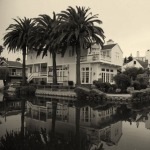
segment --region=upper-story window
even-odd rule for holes
[[[72,57],[74,54],[72,49],[69,49],[69,57]]]
[[[134,61],[134,64],[136,64],[136,61]]]

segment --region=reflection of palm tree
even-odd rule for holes
[[[1,54],[2,53],[4,48],[0,45],[0,56]]]
[[[51,132],[51,136],[54,137],[55,135],[55,125],[56,119],[57,105],[57,101],[52,101],[52,123]]]

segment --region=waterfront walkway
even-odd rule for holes
[[[75,90],[59,90],[55,91],[48,89],[37,89],[36,91],[36,95],[40,95],[51,96],[66,97],[70,98],[73,97],[71,98],[76,98],[77,96],[75,92],[73,91]],[[119,99],[124,100],[129,99],[131,98],[131,94],[106,94],[106,98],[109,99],[116,99],[121,100]]]

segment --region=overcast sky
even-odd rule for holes
[[[105,32],[106,40],[111,39],[115,41],[115,42],[119,44],[124,54],[124,56],[128,56],[132,53],[133,56],[135,56],[137,51],[140,51],[140,56],[144,56],[146,50],[150,49],[150,0],[0,0],[0,46],[4,43],[2,39],[6,32],[5,29],[10,25],[8,24],[14,23],[12,19],[18,17],[16,16],[23,17],[36,17],[40,14],[47,14],[51,16],[53,11],[57,13],[65,9],[69,6],[81,6],[90,7],[93,14],[99,14],[99,18],[103,23],[101,26]],[[7,50],[1,54],[10,60],[14,60],[21,55],[19,53],[15,54],[7,54]]]

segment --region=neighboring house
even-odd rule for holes
[[[94,80],[100,80],[104,82],[114,83],[113,78],[113,76],[117,74],[117,70],[122,67],[122,63],[123,53],[118,44],[115,43],[111,40],[109,40],[106,45],[104,45],[102,49],[98,44],[93,44],[91,49],[85,50],[81,52],[81,84],[92,84]],[[28,78],[28,82],[32,81],[35,83],[41,83],[39,82],[44,81],[47,83],[52,83],[53,72],[52,71],[52,58],[50,54],[48,52],[47,56],[42,59],[42,56],[36,56],[36,52],[30,51],[27,56]],[[57,66],[57,75],[58,83],[68,83],[68,81],[73,81],[74,84],[76,84],[76,56],[73,52],[72,48],[68,48],[68,51],[66,51],[65,56],[61,58],[61,54],[57,54],[57,60],[56,58]]]
[[[9,77],[8,82],[14,83],[13,82],[21,81],[22,77],[22,64],[20,62],[14,61],[10,61],[3,59],[0,63],[1,63],[0,67],[7,67],[9,71]]]
[[[133,60],[127,63],[125,63],[122,67],[122,71],[126,70],[125,69],[130,67],[131,68],[132,67],[141,68],[145,69],[150,67],[149,66],[148,61],[142,61],[135,58]]]

